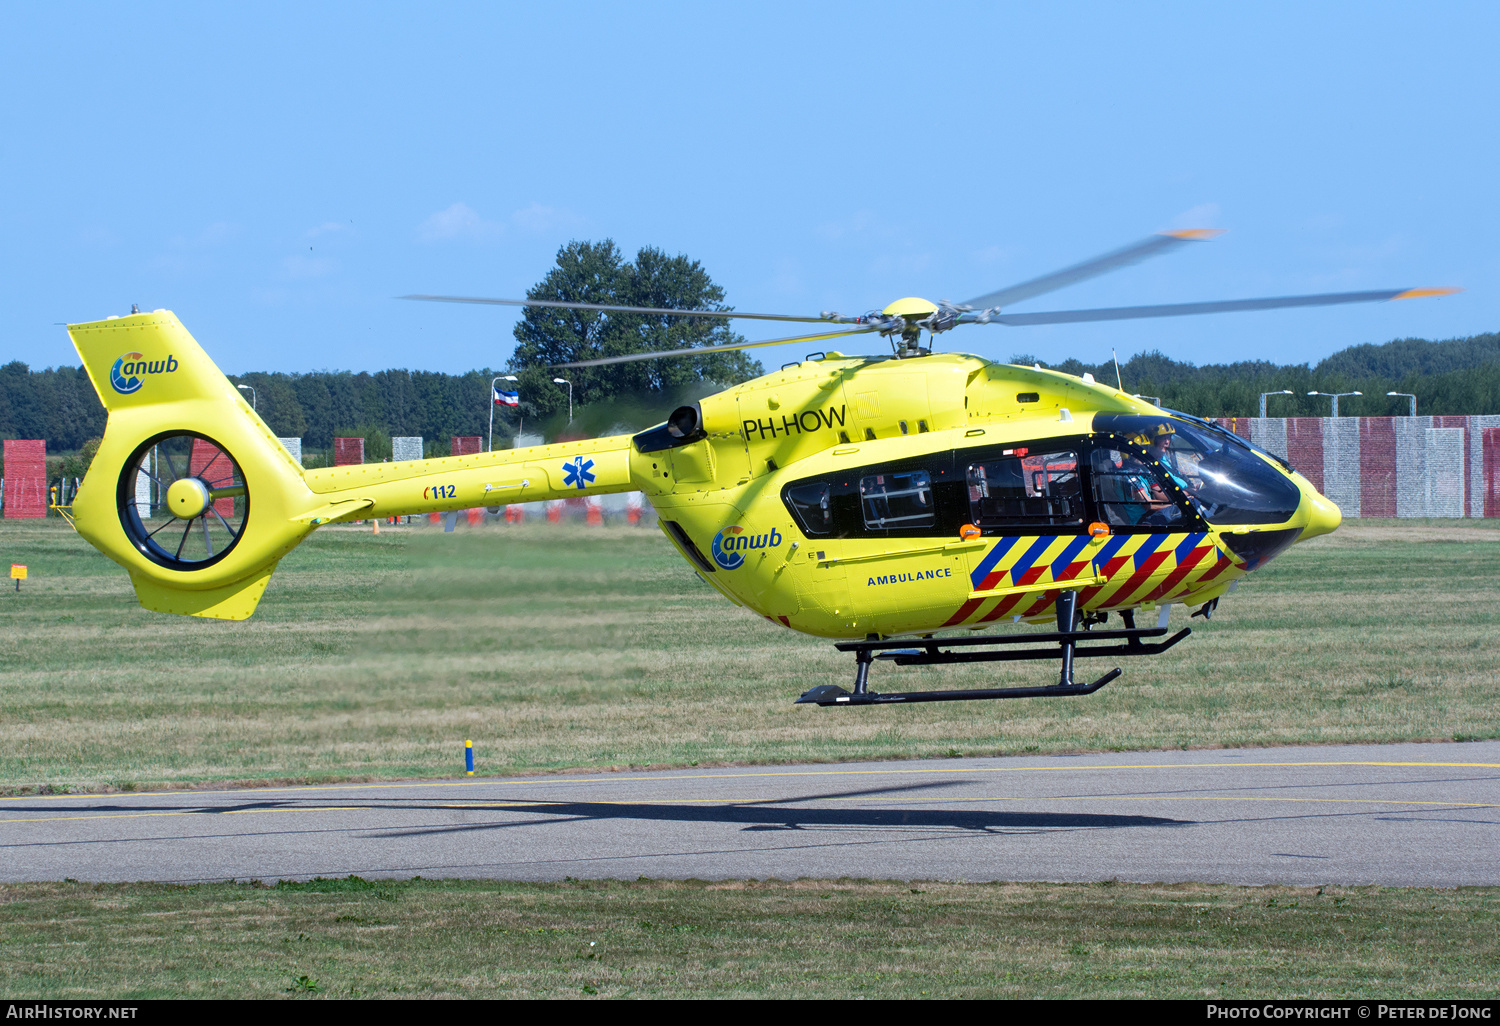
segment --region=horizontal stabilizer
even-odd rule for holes
[[[374,498],[362,498],[336,501],[319,507],[295,517],[296,521],[308,523],[314,526],[346,518],[374,506],[375,502]]]
[[[141,607],[160,612],[227,620],[245,620],[253,614],[277,564],[273,562],[251,577],[222,587],[199,590],[166,587],[142,574],[132,571],[130,575]]]

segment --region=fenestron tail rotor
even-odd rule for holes
[[[138,447],[123,467],[117,489],[120,523],[131,544],[145,557],[160,566],[174,570],[199,570],[219,562],[239,543],[248,516],[250,498],[242,470],[231,454],[213,439],[191,432],[174,432],[154,437]]]
[[[1463,290],[1454,288],[1407,288],[1076,310],[1011,313],[1008,306],[1222,234],[1218,229],[1195,229],[1160,233],[1074,265],[981,295],[961,305],[909,297],[890,304],[883,309],[853,316],[826,311],[817,316],[751,313],[728,310],[652,308],[541,299],[502,299],[432,295],[407,295],[403,299],[456,303],[532,307],[609,314],[695,318],[764,320],[849,325],[851,329],[729,344],[627,354],[549,365],[556,368],[579,368],[670,357],[691,356],[790,343],[820,341],[873,332],[892,338],[898,357],[920,356],[927,351],[919,344],[923,330],[931,337],[965,323],[1020,326],[1124,320],[1337,305],[1450,295]]]

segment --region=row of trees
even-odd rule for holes
[[[743,341],[724,321],[528,308],[515,330],[517,347],[505,371],[486,368],[459,375],[401,369],[376,372],[259,372],[229,376],[232,382],[254,387],[258,413],[280,437],[302,437],[308,465],[325,461],[334,437],[365,436],[367,460],[389,457],[392,435],[421,435],[430,454],[446,454],[453,435],[486,435],[490,423],[490,383],[495,374],[516,374],[523,403],[518,411],[495,411],[495,446],[508,446],[523,417],[527,432],[582,435],[650,425],[685,398],[700,396],[763,373],[760,363],[741,352],[555,371],[548,364],[658,350],[721,345]],[[723,309],[724,294],[698,262],[648,247],[627,261],[612,240],[572,243],[559,250],[556,265],[527,297],[667,309]],[[0,367],[0,437],[45,438],[51,450],[76,451],[104,430],[104,412],[83,369],[67,367],[35,371],[19,361]],[[571,380],[574,423],[568,424],[569,392],[553,378]]]
[[[549,365],[648,351],[716,346],[742,341],[725,320],[528,308],[515,328],[516,349],[505,372],[486,368],[459,375],[423,371],[252,373],[230,378],[255,389],[259,413],[279,436],[303,438],[308,465],[320,465],[336,436],[365,436],[368,460],[389,457],[392,435],[423,435],[430,454],[446,454],[451,435],[485,435],[489,421],[491,378],[498,373],[516,374],[526,429],[549,437],[593,435],[648,426],[677,404],[763,373],[760,363],[741,351],[554,371]],[[1365,393],[1340,402],[1345,415],[1401,415],[1408,400],[1386,397],[1388,391],[1416,393],[1422,414],[1500,414],[1500,334],[1439,342],[1411,339],[1347,348],[1313,366],[1250,362],[1196,366],[1153,353],[1136,356],[1118,368],[1126,391],[1158,397],[1164,405],[1204,416],[1255,416],[1260,393],[1291,389],[1296,395],[1273,398],[1272,416],[1315,416],[1327,413],[1327,399],[1306,397],[1308,391]],[[556,265],[527,298],[671,309],[724,309],[724,294],[698,262],[647,247],[628,261],[611,240],[570,243],[559,251]],[[44,438],[53,451],[76,452],[104,432],[105,414],[82,368],[64,367],[35,371],[18,361],[0,367],[0,438]],[[1072,374],[1092,373],[1101,382],[1115,381],[1115,366],[1067,360],[1049,365]],[[508,446],[517,425],[517,412],[495,411],[495,446]],[[568,424],[568,386],[554,383],[555,376],[572,381],[575,416]],[[1016,355],[1011,362],[1050,364],[1029,355]]]
[[[0,438],[46,439],[49,449],[79,450],[88,439],[102,436],[106,419],[105,412],[83,368],[63,366],[34,372],[21,360],[0,366]]]
[[[1256,417],[1260,394],[1288,389],[1295,394],[1271,396],[1267,413],[1272,416],[1327,416],[1329,399],[1306,396],[1309,391],[1336,393],[1359,391],[1364,395],[1340,399],[1341,416],[1400,416],[1409,412],[1409,399],[1387,396],[1388,391],[1416,394],[1421,415],[1500,414],[1500,334],[1488,334],[1439,342],[1406,338],[1379,345],[1367,344],[1344,349],[1313,366],[1305,364],[1279,365],[1265,361],[1202,365],[1178,362],[1155,352],[1136,356],[1119,367],[1120,380],[1127,392],[1159,397],[1163,405],[1206,417]],[[1116,369],[1112,363],[1088,365],[1072,359],[1050,365],[1071,374],[1091,373],[1102,382],[1116,382]],[[1016,355],[1011,362],[1038,363],[1029,355]]]

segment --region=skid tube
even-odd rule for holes
[[[1136,628],[1131,610],[1121,613],[1126,629],[1110,630],[1077,630],[1077,592],[1067,591],[1057,601],[1058,631],[1043,634],[995,635],[912,641],[837,642],[836,649],[856,653],[856,680],[852,693],[835,685],[822,685],[805,692],[794,704],[859,705],[1045,697],[1063,697],[1092,694],[1122,674],[1118,666],[1090,684],[1073,681],[1074,658],[1160,654],[1191,634],[1191,628],[1183,628],[1164,641],[1147,644],[1141,639],[1161,637],[1168,633],[1167,627]],[[868,691],[869,668],[875,658],[890,660],[899,665],[945,665],[974,662],[1061,659],[1059,683],[1049,686],[886,693]],[[1009,649],[1003,646],[1054,642],[1058,648]],[[1083,642],[1120,642],[1116,644],[1079,644]]]

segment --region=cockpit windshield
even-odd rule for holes
[[[1094,428],[1103,441],[1114,440],[1136,449],[1183,490],[1208,522],[1221,525],[1282,523],[1294,515],[1302,498],[1299,488],[1236,437],[1177,416],[1101,414],[1094,417]]]
[[[1216,437],[1220,437],[1231,444],[1255,453],[1281,466],[1290,472],[1296,470],[1286,459],[1259,447],[1218,424],[1192,415],[1168,409],[1173,419],[1187,421]]]

